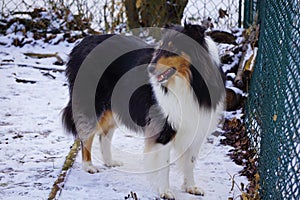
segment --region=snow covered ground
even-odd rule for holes
[[[67,99],[67,87],[65,83],[64,73],[45,70],[39,70],[34,68],[17,66],[17,64],[42,65],[48,66],[55,60],[49,59],[41,60],[26,58],[23,53],[34,51],[39,53],[44,52],[69,51],[69,48],[59,47],[48,47],[43,48],[39,45],[22,48],[13,47],[9,48],[0,46],[1,63],[8,63],[12,65],[0,65],[0,85],[1,89],[0,96],[1,107],[0,112],[0,199],[37,199],[46,199],[52,185],[60,171],[66,155],[72,142],[72,137],[64,134],[62,128],[60,121],[60,112]],[[29,83],[20,83],[16,82],[17,77],[19,79],[37,81],[33,84]],[[65,54],[61,55],[66,58]]]
[[[10,46],[0,46],[0,148],[0,199],[47,199],[52,186],[61,170],[62,165],[73,141],[73,137],[64,133],[61,123],[60,113],[68,99],[68,94],[66,80],[63,72],[64,66],[54,66],[55,58],[38,59],[25,56],[24,53],[57,53],[65,61],[74,44],[62,42],[58,45],[52,45],[38,42],[34,44],[28,44],[22,48]],[[94,161],[96,165],[102,166],[103,170],[97,174],[89,174],[81,170],[81,155],[79,154],[73,167],[67,178],[66,184],[60,195],[59,199],[86,199],[121,200],[131,192],[136,192],[139,199],[156,199],[157,197],[147,180],[145,173],[141,173],[143,165],[142,158],[143,141],[133,134],[120,129],[115,135],[113,142],[113,156],[124,163],[124,166],[116,168],[105,168],[99,155],[99,144],[92,149],[95,153]],[[204,145],[198,159],[195,172],[196,183],[206,191],[205,196],[199,197],[183,193],[180,188],[183,179],[173,164],[171,168],[171,187],[179,200],[205,199],[212,200],[235,198],[242,194],[237,186],[243,183],[247,186],[247,178],[236,175],[243,167],[238,166],[226,155],[231,147],[219,145],[220,136],[211,136],[209,141]],[[0,36],[0,43],[4,43],[10,40],[9,36]],[[232,176],[237,185],[233,186]]]

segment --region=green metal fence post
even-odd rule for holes
[[[241,27],[242,25],[242,0],[239,0],[239,5],[238,20],[238,27]]]
[[[253,0],[245,0],[244,7],[244,17],[243,26],[244,28],[248,28],[253,22]]]

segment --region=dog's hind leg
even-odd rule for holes
[[[100,140],[100,146],[103,159],[105,166],[110,167],[116,167],[121,166],[124,164],[120,161],[117,161],[112,159],[111,147],[111,143],[114,131],[114,129],[110,129],[109,131],[104,134],[100,134],[99,138]]]
[[[101,154],[102,152],[103,161],[105,165],[105,166],[110,167],[122,166],[123,164],[122,162],[113,160],[112,158],[111,149],[111,145],[113,134],[116,128],[115,120],[113,119],[113,115],[111,111],[106,111],[102,116],[100,120],[99,121],[99,129],[100,135],[99,135]]]
[[[81,141],[82,151],[82,165],[84,170],[89,173],[96,173],[100,171],[101,170],[92,164],[91,152],[92,144],[94,136],[94,134],[92,134],[89,138],[84,141]]]

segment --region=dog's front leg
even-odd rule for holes
[[[150,141],[146,141],[145,150],[145,167],[147,174],[148,172],[149,179],[153,185],[158,191],[160,195],[161,198],[166,199],[175,199],[175,197],[171,190],[170,191],[169,178],[170,156],[170,152],[171,144],[169,143],[165,145],[150,140],[149,138]]]
[[[195,185],[194,174],[194,168],[198,153],[195,152],[198,152],[192,149],[194,148],[188,148],[183,154],[179,161],[181,162],[180,165],[182,167],[184,178],[184,182],[182,186],[183,190],[191,194],[198,195],[204,195],[204,190],[199,187]]]

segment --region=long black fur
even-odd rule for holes
[[[100,79],[96,90],[95,101],[95,109],[97,117],[100,117],[104,111],[112,109],[111,104],[111,97],[116,84],[124,74],[136,67],[141,65],[150,63],[154,49],[149,46],[149,48],[135,50],[127,53],[118,58],[112,63],[107,68]],[[76,77],[80,67],[89,53],[97,46],[107,39],[108,39],[115,35],[100,35],[96,36],[90,36],[83,39],[72,51],[70,55],[70,59],[67,65],[66,74],[69,84],[69,91],[70,99],[63,111],[62,120],[65,128],[76,136],[77,134],[76,127],[73,119],[72,106],[72,100],[73,88]],[[146,84],[141,88],[137,90],[131,98],[129,106],[129,110],[133,121],[140,126],[145,126],[149,120],[147,117],[149,108],[156,103],[150,84]],[[133,43],[136,38],[132,37]],[[146,67],[144,72],[147,73]],[[122,116],[120,116],[123,120]]]
[[[169,53],[165,50],[155,49],[149,46],[148,48],[140,49],[133,51],[127,53],[118,58],[112,63],[108,67],[100,79],[96,90],[95,101],[95,109],[98,119],[104,111],[113,109],[111,105],[111,99],[114,88],[121,77],[129,71],[140,65],[144,65],[155,62],[162,56],[174,56],[174,53]],[[72,108],[72,93],[75,80],[80,67],[89,53],[96,47],[104,41],[115,35],[99,35],[97,36],[90,36],[83,39],[72,51],[70,55],[70,59],[67,65],[66,74],[69,84],[69,89],[70,99],[63,111],[62,120],[65,128],[75,136],[78,134],[76,128],[73,117]],[[153,93],[151,84],[148,83],[142,86],[135,91],[131,97],[129,103],[129,111],[131,119],[139,126],[143,127],[147,126],[151,122],[151,118],[149,115],[149,109],[157,104],[154,93]],[[210,108],[215,107],[217,102],[211,102],[210,94],[207,85],[197,70],[192,65],[190,68],[192,76],[191,79],[191,85],[194,90],[197,99],[200,106],[204,106]],[[167,27],[185,34],[195,40],[207,51],[207,49],[204,37],[205,37],[204,28],[197,25],[185,25],[185,27],[177,26]],[[176,132],[169,123],[166,116],[162,118],[160,115],[162,123],[161,130],[156,137],[156,142],[166,144],[175,136]],[[184,46],[185,44],[178,38],[170,36],[166,36],[164,39],[166,44],[170,40]],[[112,110],[115,112],[119,115],[121,121],[125,120],[123,124],[127,124],[127,121],[118,110]],[[135,42],[134,36],[131,42]],[[188,55],[194,52],[186,52]],[[145,67],[145,73],[147,73],[147,68]],[[129,79],[127,84],[131,84]],[[168,92],[166,87],[164,92]],[[220,87],[217,84],[215,88]]]

